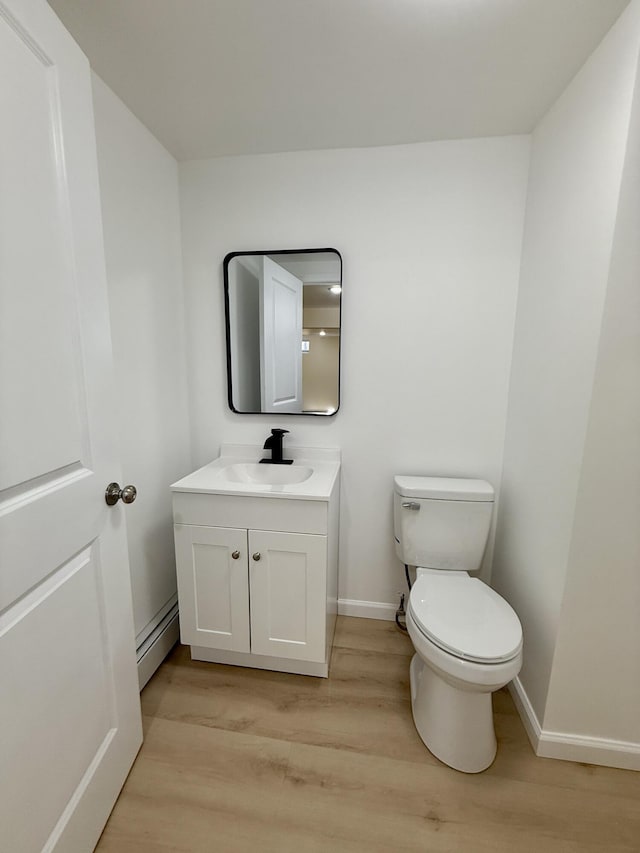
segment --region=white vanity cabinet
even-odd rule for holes
[[[174,528],[178,582],[181,637],[183,643],[246,653],[250,652],[249,589],[247,555],[247,530],[183,524],[176,524]]]
[[[309,487],[258,491],[247,485],[229,492],[218,482],[218,491],[188,491],[191,475],[172,487],[181,633],[182,642],[191,646],[191,654],[194,659],[327,677],[337,606],[337,580],[339,489],[337,473],[325,498],[316,499]]]
[[[266,531],[249,531],[249,581],[251,608],[251,649],[254,654],[268,655],[296,660],[325,661],[327,580],[327,536]]]

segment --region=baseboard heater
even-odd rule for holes
[[[149,632],[136,650],[139,685],[141,691],[179,638],[178,604],[176,602],[171,608]]]

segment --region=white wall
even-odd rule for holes
[[[510,137],[356,150],[340,150],[218,159],[180,164],[180,175],[194,462],[199,465],[215,457],[222,441],[259,442],[278,424],[291,430],[290,443],[343,448],[341,521],[340,598],[397,603],[396,591],[404,589],[403,571],[392,548],[392,478],[395,473],[424,473],[479,476],[499,485],[529,154],[529,137]],[[340,411],[332,418],[241,416],[228,411],[226,389],[222,261],[228,251],[321,247],[334,247],[343,255],[342,398]]]
[[[234,378],[233,399],[234,408],[242,412],[256,412],[261,408],[260,361],[260,286],[258,277],[237,260],[231,263],[228,268],[229,284],[229,317],[230,333],[235,344],[231,351],[231,371]]]
[[[175,565],[169,484],[191,469],[184,332],[177,163],[100,79],[93,75],[95,117],[114,359],[119,402],[113,417],[113,429],[118,434],[124,479],[138,486],[138,498],[126,511],[136,634],[139,644],[149,625],[176,594]]]
[[[503,480],[493,575],[495,584],[516,609],[523,623],[525,652],[520,681],[539,722],[543,724],[569,562],[574,563],[576,572],[583,555],[577,531],[587,520],[588,464],[578,496],[611,257],[638,52],[638,4],[633,2],[534,132],[510,391]],[[574,619],[567,609],[561,629],[565,637],[587,619],[598,636],[604,628],[594,624],[600,609],[598,584],[583,586]],[[592,435],[586,452],[596,462],[603,438]],[[579,497],[578,525],[571,555],[572,531]],[[605,391],[596,407],[607,404]],[[606,625],[618,617],[609,612]]]
[[[640,448],[640,87],[636,82],[632,125],[629,137],[610,270],[573,531],[566,582],[544,726],[548,730],[633,743],[640,753]]]

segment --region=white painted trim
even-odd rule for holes
[[[317,662],[280,658],[272,656],[258,655],[221,649],[191,646],[191,658],[194,660],[217,663],[283,672],[318,677],[328,677],[329,666],[328,662]]]
[[[394,621],[398,604],[357,600],[338,599],[338,614],[340,615],[383,620],[390,621]]]
[[[149,644],[145,647],[144,652],[140,655],[137,663],[139,688],[140,692],[163,661],[167,654],[179,639],[179,624],[177,607],[175,611],[171,613],[165,623],[158,626],[158,633],[150,639]]]
[[[533,707],[519,677],[517,677],[509,683],[508,688],[534,751],[537,754],[541,733],[541,726]]]
[[[559,732],[552,732],[543,730],[537,752],[538,756],[612,767],[623,769],[640,771],[640,744],[592,737]]]
[[[329,286],[341,284],[340,276],[333,272],[327,272],[323,273],[305,273],[300,276],[305,284],[315,285],[322,284]]]
[[[542,729],[538,719],[520,679],[516,678],[509,684],[509,689],[535,753],[540,757],[550,758],[640,771],[640,744],[573,734],[565,732],[555,732]]]

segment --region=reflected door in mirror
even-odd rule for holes
[[[266,256],[260,256],[259,294],[260,336],[261,412],[276,413],[301,413],[303,405],[302,372],[302,323],[303,281]]]

